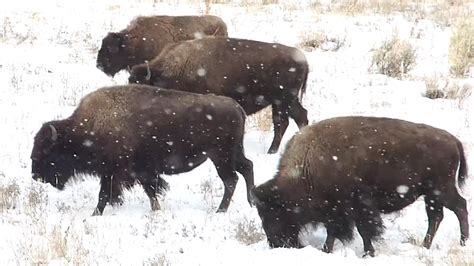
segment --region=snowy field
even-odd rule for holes
[[[25,265],[29,264],[76,265],[298,265],[474,265],[474,241],[469,241],[466,247],[459,247],[459,226],[455,215],[447,209],[430,251],[420,247],[427,228],[427,219],[422,198],[399,213],[384,216],[386,231],[374,245],[377,252],[375,258],[362,258],[363,246],[358,233],[352,243],[336,242],[334,254],[326,254],[320,251],[325,238],[325,229],[308,226],[301,234],[301,241],[309,245],[302,249],[270,249],[265,240],[256,209],[249,206],[246,200],[244,180],[240,180],[227,213],[215,213],[223,193],[223,186],[212,164],[207,162],[189,173],[165,177],[172,187],[161,201],[162,211],[152,212],[147,197],[139,186],[125,193],[125,205],[113,208],[108,205],[102,217],[91,217],[99,192],[99,181],[96,177],[80,176],[59,192],[49,185],[33,182],[30,173],[30,156],[34,135],[44,121],[68,117],[83,95],[102,86],[126,83],[128,76],[122,72],[112,80],[95,67],[96,54],[102,38],[110,31],[120,31],[134,16],[157,14],[175,15],[204,14],[206,8],[204,3],[177,1],[157,2],[141,0],[110,0],[93,1],[45,0],[39,1],[15,0],[0,8],[0,120],[2,126],[0,140],[0,265]],[[348,16],[339,12],[320,12],[330,8],[324,3],[315,7],[296,0],[286,4],[270,5],[214,4],[209,13],[220,16],[227,23],[230,36],[297,46],[304,38],[320,33],[341,43],[326,42],[319,49],[305,50],[311,69],[303,105],[307,108],[311,122],[342,115],[364,115],[393,117],[427,124],[447,130],[462,140],[472,169],[470,179],[474,178],[474,96],[468,95],[460,99],[429,99],[422,96],[426,89],[425,78],[445,78],[449,76],[448,50],[452,29],[425,18],[394,13],[387,15],[368,13]],[[416,50],[416,66],[402,81],[375,73],[370,69],[373,51],[394,34],[410,42]],[[249,118],[245,141],[246,155],[254,162],[255,183],[259,184],[273,177],[279,156],[264,154],[271,142],[272,132],[259,130],[259,119]],[[471,232],[474,232],[473,182],[469,180],[462,191],[469,203]],[[471,69],[471,77],[454,80],[462,85],[474,87],[474,74]],[[283,142],[298,130],[292,121]]]

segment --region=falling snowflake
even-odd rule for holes
[[[87,139],[83,142],[83,145],[87,147],[91,147],[93,144],[93,142],[91,140]]]
[[[397,187],[396,190],[399,194],[405,194],[409,191],[409,187],[405,185],[401,185]]]
[[[205,76],[207,72],[204,68],[199,68],[197,71],[197,75],[201,77]]]

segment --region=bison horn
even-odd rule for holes
[[[147,73],[146,77],[145,77],[148,82],[151,78],[151,72],[148,62],[146,62],[147,72]]]
[[[53,125],[49,125],[49,126],[51,130],[51,139],[52,141],[56,141],[58,138],[58,134],[56,129]]]

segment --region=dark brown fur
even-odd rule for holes
[[[230,97],[239,102],[248,115],[252,114],[270,105],[272,106],[274,130],[274,138],[268,153],[275,153],[278,149],[282,137],[285,132],[289,122],[289,117],[293,118],[299,127],[308,125],[307,112],[302,106],[300,102],[306,88],[306,82],[309,69],[304,53],[295,48],[278,44],[231,38],[215,37],[182,42],[168,46],[160,55],[149,63],[136,66],[132,69],[129,83],[147,84],[156,86],[200,93],[213,93]]]
[[[228,207],[238,179],[236,170],[244,176],[247,186],[248,197],[253,183],[253,163],[244,156],[243,141],[245,114],[237,102],[227,97],[196,94],[141,85],[127,85],[100,89],[84,97],[78,107],[68,119],[46,122],[36,134],[31,158],[33,179],[40,179],[61,189],[74,173],[88,173],[100,176],[101,182],[98,205],[93,214],[102,214],[107,202],[120,202],[122,187],[129,187],[138,181],[143,187],[150,200],[153,211],[160,208],[155,194],[162,192],[166,185],[165,181],[160,178],[160,174],[175,174],[189,171],[198,166],[209,158],[214,164],[225,186],[225,192],[218,211],[226,211]]]
[[[322,121],[304,128],[290,140],[282,157],[275,178],[256,188],[253,192],[256,198],[257,206],[270,245],[276,247],[299,247],[298,234],[301,227],[308,223],[321,222],[326,226],[328,235],[323,250],[331,253],[335,239],[346,240],[352,239],[352,231],[354,224],[363,238],[365,254],[373,256],[375,251],[370,241],[380,235],[384,227],[379,213],[388,213],[400,210],[412,203],[420,196],[424,195],[429,222],[427,233],[424,240],[424,247],[429,248],[443,216],[443,207],[450,209],[456,214],[460,224],[462,246],[469,235],[468,216],[466,201],[456,190],[456,178],[461,186],[467,176],[467,168],[462,145],[458,139],[447,132],[427,125],[386,118],[364,117],[340,117]]]
[[[208,35],[213,36],[223,36],[227,37],[227,28],[225,23],[219,17],[213,16],[151,16],[149,17],[139,17],[133,20],[127,28],[119,32],[110,33],[102,40],[102,44],[97,57],[97,67],[109,76],[113,76],[122,69],[130,69],[132,66],[143,63],[152,59],[158,55],[166,45],[181,41],[193,39]]]

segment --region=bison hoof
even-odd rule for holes
[[[221,208],[217,209],[216,213],[225,213],[227,210],[227,208],[223,209],[225,208]]]
[[[161,207],[158,201],[154,201],[153,203],[152,201],[151,207],[152,211],[157,211],[161,210]]]
[[[96,208],[92,214],[92,216],[101,216],[102,214],[102,212],[101,212]]]
[[[365,251],[362,257],[364,258],[369,257],[367,256],[374,257],[375,255],[375,251]]]
[[[277,153],[278,149],[279,148],[270,148],[267,153],[269,154],[273,154]]]
[[[322,251],[326,253],[332,253],[332,249],[330,249],[325,245],[323,245]]]

